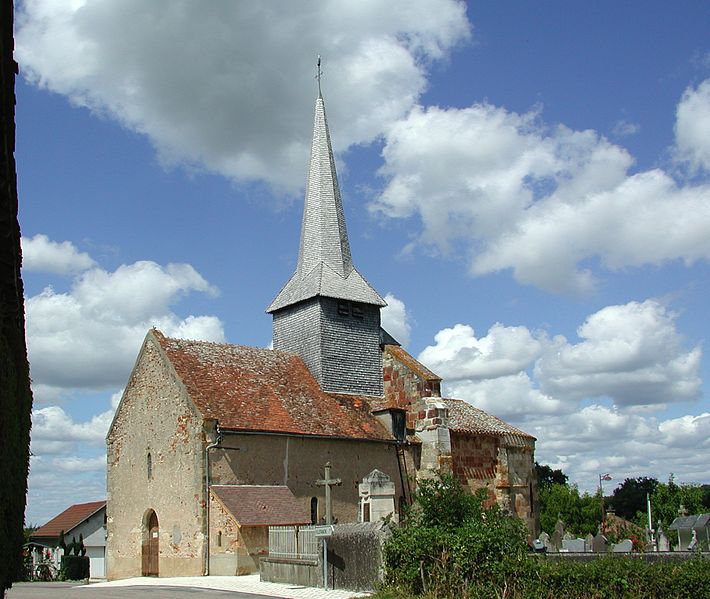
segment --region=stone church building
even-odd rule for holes
[[[332,486],[332,516],[341,523],[364,519],[358,485],[373,472],[394,484],[395,515],[409,502],[418,480],[444,472],[452,473],[471,490],[487,488],[489,499],[524,520],[533,532],[537,528],[533,437],[460,400],[440,397],[441,379],[413,358],[380,325],[380,309],[387,304],[353,265],[323,101],[318,95],[297,269],[267,309],[273,318],[273,349],[168,338],[155,328],[148,332],[108,434],[107,570],[110,579],[144,575],[240,574],[254,571],[268,547],[268,525],[321,523],[325,516],[325,486],[318,485],[328,461],[340,484]]]

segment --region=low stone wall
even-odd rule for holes
[[[632,559],[644,561],[650,563],[681,561],[698,558],[710,560],[710,552],[677,552],[617,553],[613,552],[599,553],[590,553],[592,552],[578,553],[564,552],[558,553],[536,554],[540,559],[569,560],[581,562],[589,562],[599,558],[608,557],[615,559]]]

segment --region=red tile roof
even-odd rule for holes
[[[358,405],[356,398],[351,401],[345,396],[332,396],[322,391],[301,358],[294,354],[276,350],[199,341],[179,340],[166,337],[154,328],[151,333],[162,347],[195,404],[205,419],[216,419],[222,429],[271,432],[392,441],[392,437],[367,408]]]
[[[480,434],[501,435],[511,435],[535,441],[534,437],[490,414],[473,406],[462,400],[446,398],[442,400],[449,409],[449,428],[455,431]]]
[[[58,538],[62,529],[67,535],[73,529],[98,511],[105,507],[107,501],[98,501],[73,505],[45,524],[32,533],[31,538]]]
[[[297,525],[311,523],[310,517],[304,505],[300,502],[296,498],[286,486],[238,485],[212,485],[211,489],[213,493],[241,526]]]

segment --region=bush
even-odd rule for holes
[[[90,566],[90,560],[88,556],[74,555],[64,555],[61,559],[60,575],[59,575],[61,580],[83,580],[89,578]]]
[[[470,496],[452,476],[421,482],[415,496],[416,502],[384,547],[385,585],[376,598],[383,599],[413,597],[471,599],[495,598],[520,599],[550,599],[562,597],[573,599],[648,599],[665,598],[710,599],[710,561],[699,556],[695,559],[651,564],[631,556],[606,556],[584,563],[530,553],[525,542],[526,528],[519,520],[503,513],[498,506],[483,508],[483,496]]]

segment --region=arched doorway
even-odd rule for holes
[[[144,531],[142,549],[142,576],[159,576],[159,527],[157,514],[151,508],[144,517],[143,528]]]

